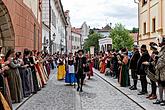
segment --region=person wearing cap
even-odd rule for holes
[[[156,57],[158,54],[157,48],[158,46],[156,43],[152,42],[150,44],[150,49],[153,51],[150,58],[149,62],[143,62],[144,65],[148,65],[146,69],[146,72],[149,79],[150,79],[152,91],[151,94],[149,94],[146,98],[150,99],[151,100],[156,99],[157,98],[156,91],[157,88],[155,80],[156,80],[155,77],[155,65],[157,61],[157,58]]]
[[[149,62],[150,56],[147,49],[146,45],[142,45],[141,48],[141,54],[142,54],[138,61],[137,66],[137,74],[140,75],[141,86],[142,90],[137,94],[140,95],[144,95],[148,93],[147,89],[147,85],[146,72],[145,73],[146,66],[143,64],[142,63],[147,61],[148,62]]]
[[[137,63],[140,57],[140,55],[139,50],[137,45],[134,45],[133,54],[133,55],[130,60],[129,68],[131,69],[131,74],[133,81],[133,85],[129,88],[132,90],[137,90],[137,81],[138,79],[136,67],[137,67]]]
[[[71,52],[70,51],[67,61],[67,70],[65,78],[65,83],[69,83],[71,86],[72,84],[77,82],[75,76],[75,69],[74,62],[75,62],[73,57],[73,53]]]
[[[160,104],[161,106],[165,106],[165,102],[163,100],[163,90],[165,94],[165,53],[164,55],[165,51],[165,38],[163,37],[162,36],[162,40],[159,44],[159,45],[161,48],[161,49],[158,55],[158,60],[156,64],[156,68],[155,66],[156,72],[155,71],[156,75],[156,78],[158,83],[159,91],[159,99],[155,100],[157,101],[152,104]]]
[[[78,84],[77,91],[83,92],[83,89],[82,89],[84,81],[86,74],[83,73],[85,73],[84,70],[84,69],[86,66],[87,60],[86,62],[86,57],[83,56],[84,52],[83,50],[79,50],[78,53],[78,57],[76,57],[76,70],[75,68],[76,72],[77,84]],[[81,83],[80,81],[81,79]]]

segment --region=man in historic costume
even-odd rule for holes
[[[133,85],[129,88],[132,90],[137,90],[137,81],[138,79],[136,67],[137,67],[137,63],[140,57],[140,55],[139,50],[137,45],[134,45],[134,50],[132,51],[134,51],[133,55],[130,60],[130,64],[129,67],[131,70],[131,74],[133,81]]]
[[[137,74],[140,75],[140,78],[142,90],[138,95],[144,95],[148,93],[147,89],[147,85],[146,72],[145,73],[146,66],[143,64],[142,63],[147,61],[148,62],[150,58],[150,56],[147,50],[147,49],[146,45],[142,45],[141,48],[141,52],[142,56],[139,58],[137,65]]]
[[[160,43],[159,42],[159,47],[160,45],[161,49],[158,55],[158,60],[156,64],[156,68],[155,66],[156,70],[155,74],[156,72],[156,78],[158,82],[159,92],[159,99],[155,102],[153,103],[156,104],[160,104],[161,106],[165,106],[165,102],[163,100],[163,91],[165,94],[165,53],[164,55],[165,51],[165,38],[163,37]]]
[[[151,90],[151,94],[149,94],[146,98],[150,99],[151,100],[158,98],[157,97],[156,92],[157,88],[155,78],[155,66],[157,62],[157,58],[158,60],[157,56],[158,54],[157,47],[158,45],[156,43],[152,42],[150,44],[150,48],[152,51],[152,52],[149,62],[143,62],[144,65],[147,65],[146,72],[149,79],[150,79],[152,91]]]
[[[84,91],[82,89],[83,83],[85,78],[84,69],[86,66],[86,57],[83,56],[84,52],[83,50],[79,50],[78,53],[78,57],[76,57],[76,75],[78,87],[77,86],[77,91],[81,90],[80,91],[80,92]],[[81,79],[81,83],[80,81]]]

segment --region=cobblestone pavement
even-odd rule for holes
[[[74,88],[69,86],[65,86],[65,85],[64,81],[58,81],[56,80],[56,76],[55,74],[51,74],[49,81],[45,88],[44,88],[35,95],[33,96],[18,109],[19,110],[143,110],[139,106],[129,99],[124,95],[113,87],[107,83],[97,76],[96,75],[90,80],[86,80],[83,90],[85,91],[81,93],[76,92]],[[130,91],[128,94],[132,94]],[[128,88],[124,88],[122,89],[126,89]]]
[[[128,88],[130,87],[120,87],[120,86],[117,81],[117,80],[110,77],[111,76],[106,76],[102,74],[100,74],[100,72],[94,69],[95,74],[96,73],[101,77],[112,84],[114,86],[124,93],[130,98],[140,105],[147,110],[165,110],[165,107],[163,107],[159,105],[154,105],[153,102],[157,101],[155,100],[150,100],[146,99],[146,96],[148,95],[137,95],[141,89],[141,85],[139,80],[138,82],[138,86],[137,84],[138,90],[136,91],[137,90],[133,91],[132,91]],[[152,85],[148,84],[148,91],[150,94],[151,90],[151,86]],[[132,79],[131,81],[131,85],[133,83]],[[149,83],[149,78],[148,81]],[[156,91],[158,92],[158,90]],[[160,93],[156,93],[158,94]],[[165,98],[165,95],[164,96]]]
[[[33,96],[18,109],[19,110],[75,110],[76,108],[75,101],[76,93],[73,87],[67,86],[66,87],[64,81],[58,81],[56,80],[56,76],[55,74],[51,74],[49,81],[45,88],[44,88],[35,95]]]
[[[143,110],[139,106],[129,99],[128,98],[113,87],[108,84],[98,77],[96,76],[94,76],[91,80],[87,81],[86,80],[86,85],[84,87],[84,92],[82,93],[80,93],[81,106],[82,110]]]

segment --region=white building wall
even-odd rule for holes
[[[61,17],[59,12],[58,11],[56,6],[55,5],[55,0],[51,0],[51,5],[52,9],[54,12],[56,17],[55,18],[57,19],[52,19],[52,21],[55,20],[56,24],[56,26],[53,26],[53,24],[51,24],[51,34],[52,32],[51,37],[53,38],[54,37],[53,34],[55,33],[56,36],[55,37],[53,49],[53,52],[61,51],[61,48],[64,48],[64,51],[66,47],[65,38],[65,24],[63,23],[63,19]]]
[[[81,39],[81,35],[76,33],[72,32],[72,52],[74,53],[80,49],[81,49],[81,41],[80,43]],[[77,40],[76,41],[76,39],[77,39]],[[75,49],[75,47],[76,47],[76,48]],[[78,48],[77,49],[77,47],[78,47]]]
[[[56,6],[55,4],[55,0],[51,0],[50,3],[51,1],[50,5],[51,3],[51,40],[53,41],[52,46],[52,51],[53,53],[61,50],[61,48],[64,48],[64,50],[66,46],[65,41],[65,25],[61,16],[60,15],[59,11],[58,11]],[[45,24],[48,26],[49,26],[49,0],[43,0],[42,3],[42,20],[44,23]],[[42,30],[44,31],[44,29]],[[42,32],[44,33],[46,32]],[[62,47],[61,45],[62,43]],[[62,41],[64,42],[61,42]]]
[[[46,49],[49,53],[49,31],[48,27],[46,27],[43,23],[42,28],[42,50],[44,50],[44,47],[48,47]]]

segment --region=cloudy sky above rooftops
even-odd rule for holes
[[[138,26],[138,17],[137,12],[138,14],[138,9],[137,4],[134,3],[134,0],[61,0],[64,8],[64,10],[70,10],[70,14],[72,26],[75,27],[81,27],[82,24],[85,20],[89,26],[99,28],[104,27],[106,24],[111,23],[112,23],[112,27],[113,25],[114,27],[115,23],[122,23],[127,29],[131,29]]]

